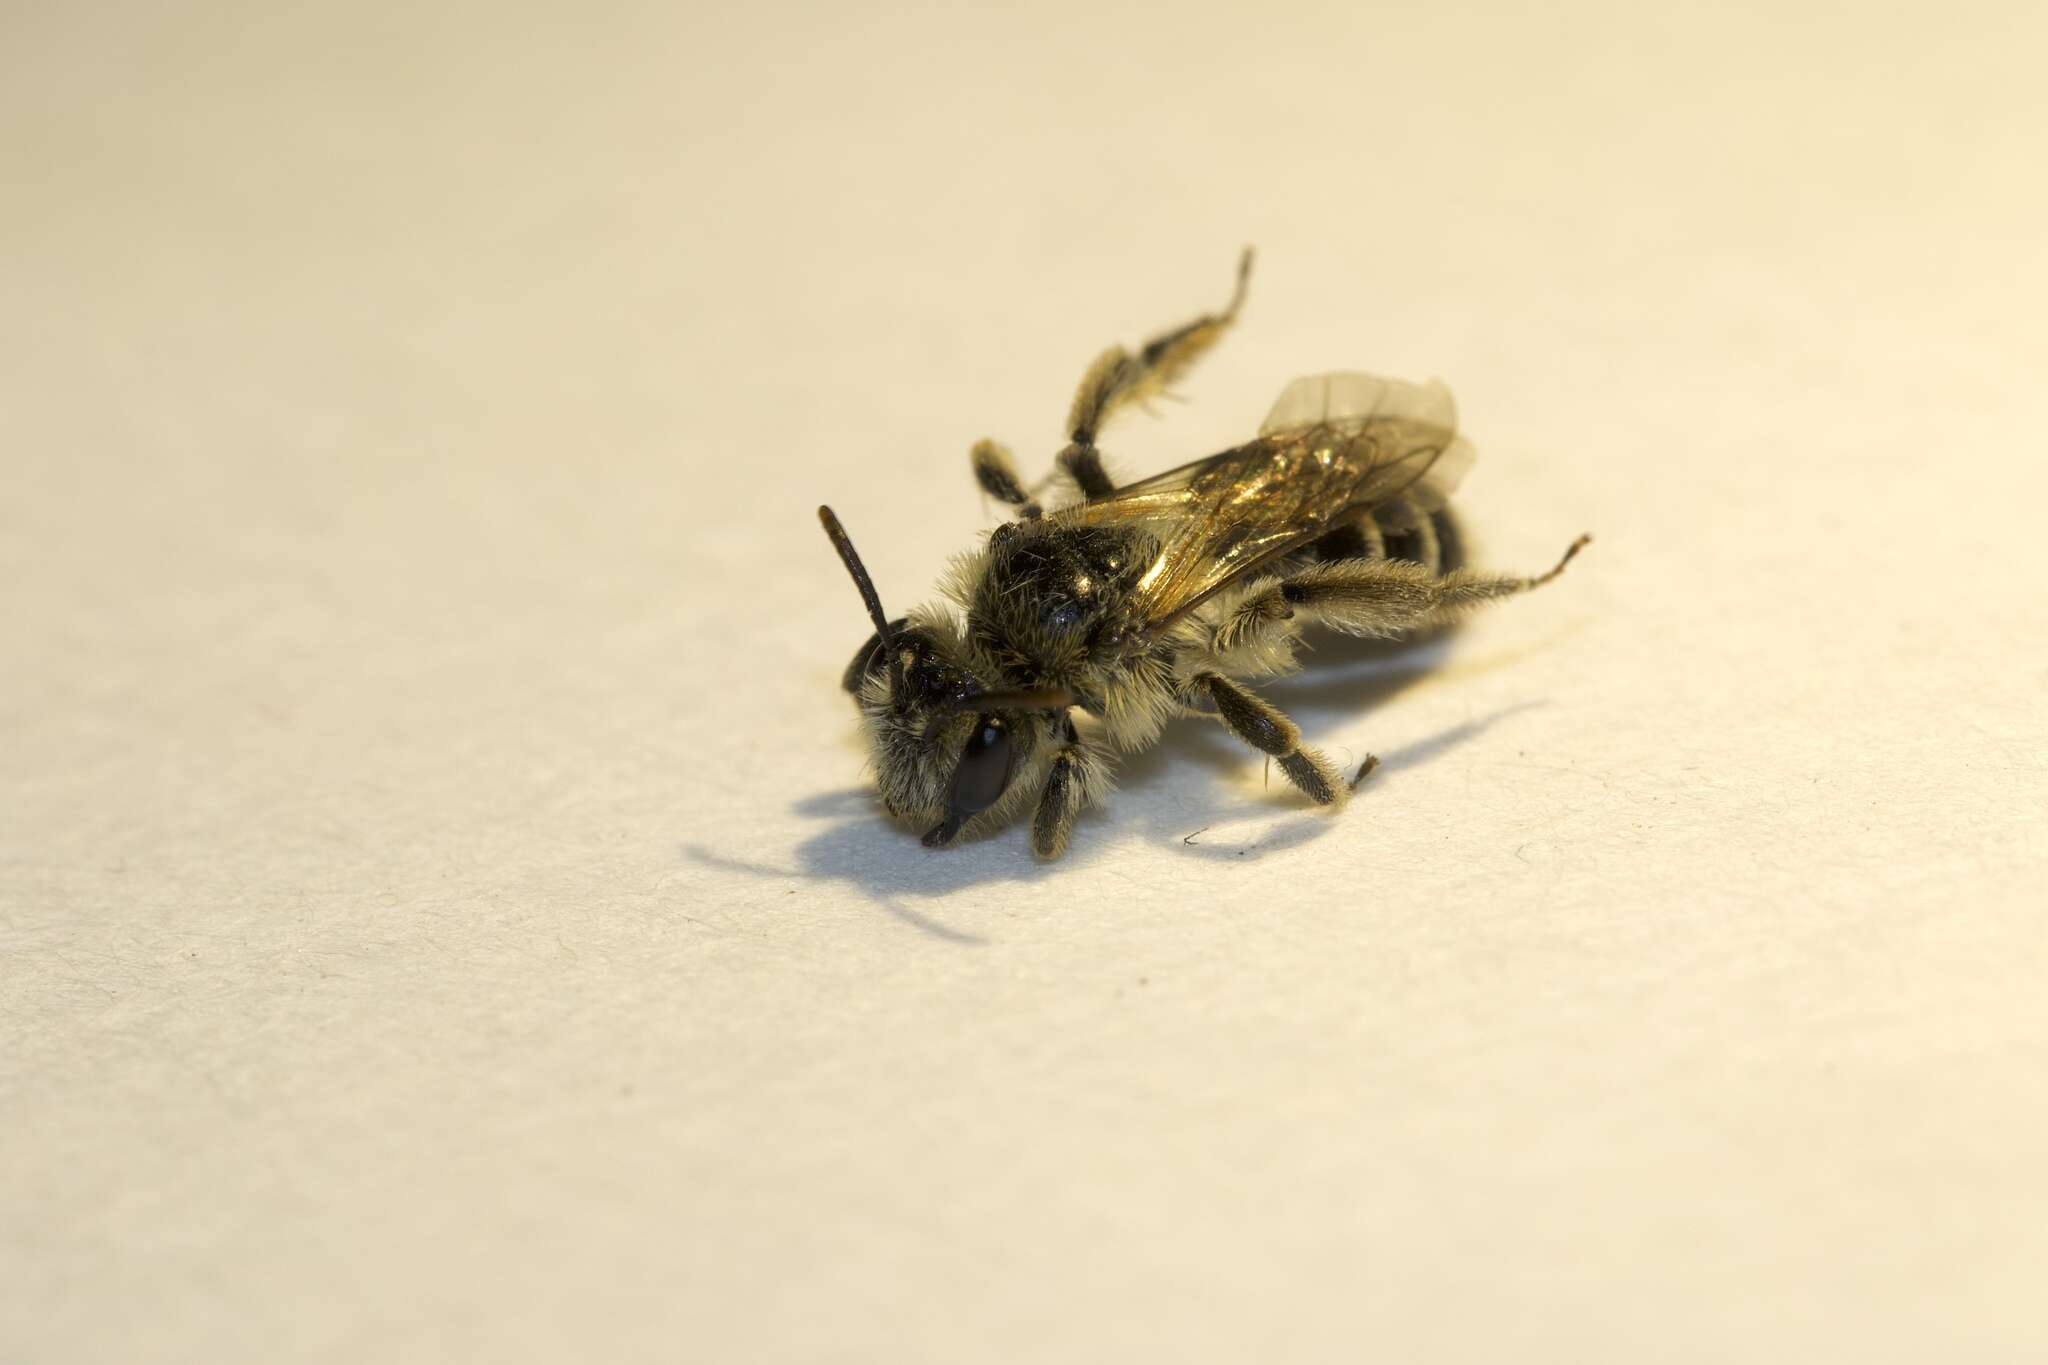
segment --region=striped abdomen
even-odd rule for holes
[[[1463,538],[1452,510],[1447,505],[1433,512],[1424,512],[1419,504],[1401,497],[1320,538],[1313,547],[1315,557],[1323,561],[1354,558],[1407,560],[1440,574],[1463,567],[1465,560]]]

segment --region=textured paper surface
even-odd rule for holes
[[[1525,10],[686,7],[58,7],[5,19],[0,236],[0,604],[8,624],[0,826],[0,1357],[10,1360],[2038,1360],[2048,1353],[2048,1010],[2043,1001],[2048,219],[2039,6]],[[1111,430],[1113,467],[1141,474],[1240,439],[1295,374],[1348,367],[1451,382],[1481,455],[1464,500],[1485,563],[1533,571],[1583,529],[1599,540],[1561,582],[1417,651],[1319,650],[1317,671],[1269,690],[1320,745],[1386,765],[1340,819],[1307,813],[1221,732],[1190,721],[1138,761],[1059,867],[1034,865],[1019,833],[935,856],[876,817],[836,675],[867,626],[812,514],[831,500],[899,611],[986,525],[964,452],[994,434],[1043,470],[1073,381],[1096,351],[1220,304],[1244,241],[1262,251],[1243,324],[1158,414]]]

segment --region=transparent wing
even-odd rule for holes
[[[1455,406],[1441,383],[1420,386],[1356,373],[1299,378],[1282,391],[1255,441],[1139,482],[1061,513],[1083,524],[1149,523],[1160,548],[1137,583],[1131,606],[1134,629],[1140,638],[1151,638],[1213,594],[1370,510],[1393,528],[1443,505],[1474,456],[1471,446],[1457,436]]]
[[[1411,517],[1440,509],[1447,501],[1477,458],[1471,443],[1459,437],[1456,404],[1447,386],[1437,379],[1423,384],[1351,372],[1302,377],[1290,383],[1273,405],[1261,427],[1262,436],[1323,426],[1365,432],[1395,461],[1437,451],[1425,470],[1403,492],[1401,511]],[[1387,515],[1388,498],[1376,511],[1387,529],[1398,529],[1402,522]]]

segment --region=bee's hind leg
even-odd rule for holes
[[[1235,287],[1224,310],[1207,314],[1151,338],[1134,354],[1119,345],[1100,354],[1081,379],[1067,421],[1069,444],[1056,459],[1057,468],[1071,478],[1088,501],[1113,493],[1114,485],[1103,464],[1095,439],[1103,425],[1121,410],[1160,395],[1212,347],[1235,320],[1245,298],[1253,257],[1250,247],[1240,257]]]
[[[1393,638],[1415,629],[1443,624],[1487,603],[1531,590],[1554,580],[1591,538],[1583,535],[1568,547],[1556,565],[1541,575],[1522,577],[1457,570],[1437,575],[1421,564],[1397,560],[1344,560],[1317,564],[1278,580],[1242,600],[1215,630],[1212,647],[1218,654],[1245,651],[1248,658],[1291,638],[1309,624],[1319,624],[1343,633],[1368,638]]]
[[[1188,683],[1191,691],[1213,703],[1217,717],[1236,737],[1275,760],[1287,779],[1318,805],[1341,806],[1352,790],[1321,752],[1301,746],[1299,728],[1275,707],[1248,690],[1215,672],[1197,673]]]

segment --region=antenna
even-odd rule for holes
[[[900,658],[895,647],[894,634],[880,604],[877,592],[844,527],[829,506],[821,505],[818,510],[819,520],[859,591],[867,611],[876,628],[877,636],[890,661],[892,680],[896,694],[901,695],[902,679]]]

